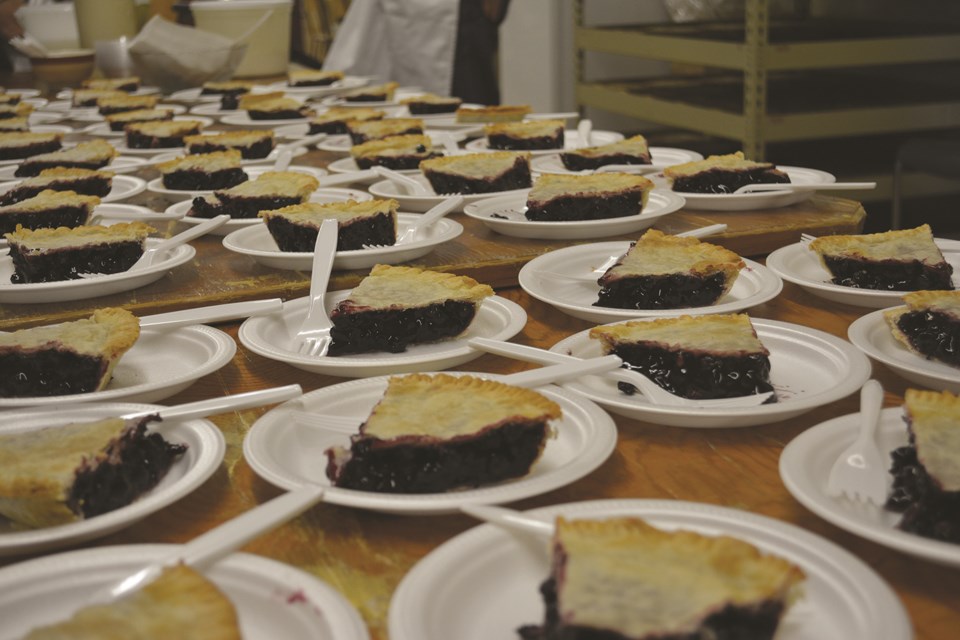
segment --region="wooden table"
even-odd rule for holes
[[[595,472],[561,489],[510,505],[519,509],[602,498],[674,499],[735,507],[795,524],[838,544],[860,557],[886,579],[904,602],[920,639],[955,638],[960,625],[960,572],[887,549],[834,527],[799,505],[784,488],[778,476],[778,457],[784,445],[804,430],[827,419],[857,411],[857,398],[849,397],[785,422],[749,428],[704,430],[666,427],[615,416],[620,437],[614,455]],[[405,517],[321,504],[288,524],[248,545],[244,550],[292,564],[319,577],[340,590],[359,609],[375,640],[387,639],[387,613],[391,595],[406,571],[439,544],[475,525],[471,519],[457,515]],[[134,292],[88,301],[58,305],[2,305],[0,325],[3,329],[55,321],[84,314],[97,305],[120,304],[142,314],[200,304],[273,296],[288,298],[303,295],[308,285],[305,273],[270,271],[224,251],[215,237],[198,242],[198,258],[192,265],[176,270],[161,282]],[[220,415],[212,418],[227,438],[227,453],[220,470],[202,487],[173,505],[128,528],[83,546],[185,541],[279,494],[280,490],[257,477],[242,457],[242,440],[264,408]],[[528,259],[567,243],[521,241],[494,235],[462,217],[468,232],[459,240],[420,261],[425,266],[473,275],[497,285],[499,294],[523,305],[530,319],[516,342],[544,347],[589,327],[591,323],[571,318],[534,299],[515,286],[516,270]],[[719,221],[731,222],[731,230],[718,240],[747,255],[760,255],[795,240],[800,230],[817,233],[856,231],[862,225],[864,212],[856,202],[817,197],[807,204],[776,211],[730,214],[682,211],[658,226],[674,231]],[[311,374],[256,355],[241,347],[227,366],[166,401],[166,405],[297,382],[308,391],[342,381],[333,377]],[[822,301],[787,283],[780,297],[749,311],[753,317],[795,322],[845,338],[847,326],[865,310]],[[529,366],[487,354],[457,369],[506,374]],[[906,383],[879,365],[875,373],[885,386],[887,407],[901,403]],[[338,273],[330,288],[351,286],[361,274]],[[317,164],[329,160],[313,152],[306,161]],[[238,323],[222,327],[236,339]],[[2,566],[26,557],[0,558]],[[139,201],[155,204],[149,195]]]

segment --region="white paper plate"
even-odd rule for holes
[[[392,100],[382,101],[347,101],[344,97],[337,95],[331,95],[320,100],[320,104],[330,107],[382,108],[385,107],[398,106],[401,100],[418,95],[422,95],[423,90],[415,90],[409,87],[401,87],[394,92],[394,96]]]
[[[214,102],[207,102],[190,108],[188,113],[198,115],[207,116],[219,119],[225,116],[243,113],[238,109],[222,109],[219,101]]]
[[[346,599],[332,588],[311,575],[289,565],[251,554],[234,553],[219,561],[205,573],[235,605],[243,638],[249,640],[369,640],[369,635],[361,618]],[[10,640],[21,637],[31,628],[65,619],[76,609],[88,601],[90,594],[138,570],[148,563],[159,561],[177,552],[177,545],[125,545],[79,550],[28,561],[0,570],[0,615],[5,623],[0,633],[1,640]]]
[[[366,77],[348,75],[341,79],[329,85],[305,87],[291,86],[285,81],[278,82],[264,88],[268,91],[281,91],[300,96],[322,96],[331,95],[365,86],[370,83],[370,79]]]
[[[149,429],[162,433],[165,439],[173,443],[186,444],[189,448],[174,464],[159,485],[130,504],[105,514],[63,525],[38,529],[19,529],[0,515],[0,555],[35,553],[81,542],[105,535],[128,526],[187,495],[206,481],[220,465],[225,451],[225,443],[221,431],[207,420],[192,420],[152,423]],[[67,424],[90,421],[158,408],[153,405],[117,404],[93,404],[62,407],[55,410],[43,410],[4,412],[0,433],[9,433],[62,426]],[[4,619],[6,628],[9,618],[1,614]]]
[[[8,251],[0,252],[0,302],[11,304],[38,303],[57,303],[65,301],[87,299],[132,290],[159,280],[170,270],[191,260],[196,253],[194,248],[188,244],[179,246],[167,251],[151,265],[147,267],[99,277],[55,282],[16,284],[12,284],[10,279],[14,272],[13,264]],[[147,249],[159,243],[162,239],[148,238],[146,242]]]
[[[387,377],[378,377],[351,381],[320,389],[305,395],[296,403],[287,403],[267,413],[254,424],[244,441],[244,457],[256,473],[269,482],[288,489],[297,488],[308,482],[328,487],[324,497],[324,502],[385,512],[412,515],[423,515],[456,512],[463,504],[499,504],[539,495],[571,483],[592,472],[606,460],[615,448],[617,436],[616,426],[611,417],[590,401],[552,386],[539,387],[537,391],[560,405],[563,413],[562,419],[552,423],[558,436],[548,440],[542,456],[527,476],[486,487],[431,494],[392,494],[336,488],[331,485],[325,474],[325,450],[333,445],[349,446],[350,432],[331,430],[299,424],[287,416],[290,408],[357,419],[358,424],[367,417],[386,389]],[[472,374],[480,377],[496,379],[500,377],[489,374]]]
[[[614,143],[624,139],[624,135],[613,131],[594,130],[591,134],[589,144],[582,143],[576,130],[569,130],[564,131],[564,150],[573,150],[588,146],[597,146]],[[486,137],[470,141],[465,146],[466,150],[475,152],[496,151],[489,147]],[[529,150],[533,156],[545,156],[557,153],[557,149]]]
[[[103,137],[120,138],[125,136],[124,130],[118,131],[112,131],[106,122],[101,122],[92,124],[81,130],[80,133]],[[196,121],[201,123],[202,128],[214,124],[214,120],[208,117],[198,116],[174,116],[173,121]],[[166,151],[169,149],[161,149],[158,151]]]
[[[66,112],[66,116],[73,120],[83,122],[101,122],[105,121],[104,115],[100,114],[97,108],[77,108]],[[153,109],[162,109],[172,111],[176,116],[187,112],[186,106],[169,103],[158,103]]]
[[[0,409],[55,405],[61,406],[84,402],[154,402],[175,395],[202,377],[220,369],[232,359],[236,351],[236,343],[226,333],[206,325],[196,325],[169,330],[143,328],[137,342],[122,357],[115,367],[111,381],[104,390],[90,393],[45,397],[19,398],[0,398]]]
[[[246,159],[241,159],[242,166],[256,166],[266,164],[273,164],[277,159],[280,153],[275,147],[268,155],[262,158]],[[185,155],[183,148],[178,151],[164,150],[165,152],[155,156],[150,162],[156,164],[172,160]],[[293,157],[298,157],[308,153],[308,148],[300,146],[293,149]]]
[[[797,284],[813,295],[833,301],[855,306],[871,308],[886,308],[899,305],[906,291],[881,291],[836,285],[830,282],[831,276],[820,262],[816,254],[801,243],[795,243],[776,250],[767,257],[766,265],[784,280]],[[934,240],[943,253],[945,260],[954,268],[953,283],[955,288],[960,288],[960,241],[940,239]]]
[[[661,217],[675,212],[684,207],[684,199],[669,190],[653,189],[641,214],[595,220],[573,221],[530,221],[525,218],[526,204],[529,188],[504,195],[474,200],[464,207],[464,214],[478,220],[491,229],[501,234],[516,237],[539,239],[592,239],[638,232],[655,224]]]
[[[101,169],[117,173],[129,173],[137,171],[142,168],[147,163],[147,159],[127,156],[118,156],[113,159],[111,163]],[[22,179],[14,175],[21,161],[19,160],[11,164],[6,164],[6,166],[0,166],[0,180],[6,181]],[[4,161],[0,161],[0,165],[4,165]]]
[[[364,192],[350,189],[338,188],[321,188],[314,192],[309,199],[310,202],[343,202],[348,200],[365,201],[372,200],[372,196]],[[209,235],[225,236],[240,229],[263,224],[261,217],[250,218],[232,219],[209,233]],[[175,203],[166,209],[165,213],[182,217],[183,222],[190,224],[199,224],[209,219],[186,215],[192,207],[192,198]]]
[[[197,191],[170,189],[164,188],[162,178],[156,178],[146,183],[146,189],[152,192],[164,195],[173,196],[183,199],[190,198],[200,195],[211,194],[214,190],[202,191]],[[298,165],[291,165],[285,170],[288,171],[308,174],[318,178],[327,175],[327,171],[321,168]],[[243,170],[251,180],[266,172],[273,170],[272,167],[263,165],[249,165]]]
[[[436,195],[426,178],[421,174],[412,174],[411,177],[421,183],[428,192],[424,195],[410,195],[404,188],[389,180],[381,180],[370,185],[368,189],[370,193],[377,197],[394,199],[398,201],[401,210],[424,212],[446,199],[447,195]],[[493,197],[527,193],[529,189],[514,190],[479,194],[463,194],[463,204],[453,211],[465,211],[466,205]]]
[[[648,173],[660,171],[669,166],[703,159],[702,155],[693,151],[684,149],[664,147],[649,147],[652,163],[648,165],[633,165],[632,170],[641,173]],[[548,155],[542,155],[534,158],[531,162],[531,169],[536,172],[541,173],[568,174],[593,174],[594,170],[574,171],[566,169],[558,153],[552,153]]]
[[[741,271],[730,292],[712,306],[677,309],[622,309],[594,306],[600,290],[594,268],[602,264],[610,257],[623,255],[631,247],[629,241],[586,244],[554,250],[531,260],[519,271],[519,284],[530,295],[572,316],[592,322],[607,323],[636,317],[670,317],[680,314],[693,315],[738,312],[763,303],[777,296],[782,289],[783,283],[773,272],[756,262],[744,258],[746,266]],[[553,277],[552,273],[584,278],[580,283]]]
[[[504,298],[492,296],[483,301],[474,320],[466,332],[457,339],[428,344],[411,345],[407,351],[396,354],[381,352],[330,357],[316,357],[302,355],[291,349],[291,344],[305,318],[308,301],[307,297],[286,301],[279,313],[250,318],[241,325],[239,336],[241,343],[250,350],[263,356],[311,372],[344,377],[365,377],[401,373],[447,369],[470,361],[480,356],[481,352],[467,346],[466,341],[473,337],[507,340],[520,332],[526,323],[527,316],[522,307]],[[338,303],[349,295],[349,290],[328,293],[325,298],[325,308],[329,314]]]
[[[316,145],[318,149],[332,153],[348,154],[354,145],[349,135],[345,134],[334,134],[323,139]],[[437,147],[442,147],[443,143],[445,139],[451,139],[455,142],[459,142],[464,139],[464,135],[458,132],[442,131],[430,129],[425,129],[423,134],[431,137],[432,144]]]
[[[952,567],[960,567],[960,547],[956,544],[926,538],[895,528],[903,515],[869,503],[855,503],[845,498],[834,498],[826,495],[826,483],[833,464],[845,448],[856,439],[859,429],[859,412],[832,419],[804,431],[788,444],[781,454],[779,467],[781,478],[788,491],[804,506],[829,522],[851,533],[893,549]],[[885,456],[897,448],[909,444],[901,408],[895,407],[882,410],[876,441]]]
[[[355,161],[352,157],[348,156],[334,161],[328,164],[327,169],[332,173],[344,173],[360,171],[361,170],[357,165]],[[357,183],[370,184],[377,182],[382,181],[382,177],[376,175],[369,178],[357,181]],[[406,175],[417,175],[420,173],[419,169],[411,169],[409,170],[397,170],[397,172]]]
[[[104,203],[114,202],[132,197],[142,192],[146,189],[146,182],[139,178],[131,176],[117,175],[112,180],[112,187],[110,192],[104,197],[100,201]],[[0,194],[4,194],[18,185],[23,179],[19,179],[11,182],[0,183]]]
[[[44,107],[44,112],[55,111],[68,111],[72,109],[72,104],[70,100],[66,100],[56,99],[48,102]]]
[[[560,515],[583,518],[640,517],[660,528],[691,530],[706,535],[727,535],[747,541],[767,553],[780,556],[799,566],[806,575],[803,597],[786,613],[776,637],[780,640],[802,640],[836,638],[870,638],[874,640],[910,640],[913,636],[906,610],[888,585],[862,561],[833,543],[787,523],[735,509],[681,501],[635,500],[603,500],[552,506],[526,512],[547,519]],[[545,543],[488,525],[477,526],[445,543],[426,556],[403,578],[390,603],[389,630],[391,640],[418,640],[515,638],[518,626],[543,623],[544,609],[538,587],[550,574],[550,560]]]
[[[442,219],[428,229],[420,232],[420,237],[412,241],[381,248],[336,252],[333,269],[368,269],[377,264],[398,264],[419,258],[431,252],[441,244],[457,237],[463,232],[463,226],[453,220]],[[262,265],[273,268],[308,272],[312,269],[313,252],[281,252],[265,225],[252,225],[229,234],[223,241],[224,247],[239,254],[248,255]],[[419,214],[398,213],[397,236],[401,234],[419,219]]]
[[[66,118],[66,114],[60,112],[42,111],[34,111],[28,115],[28,123],[30,126],[37,125],[50,124],[62,121]]]
[[[684,192],[679,192],[687,201],[686,207],[691,210],[742,211],[783,207],[803,201],[813,196],[815,192],[809,191],[792,192],[788,191],[766,191],[740,194],[703,194]],[[787,173],[793,184],[823,184],[836,182],[835,176],[821,170],[786,166],[778,166],[777,168]],[[650,177],[658,186],[670,189],[669,182],[662,174],[654,174]]]
[[[619,391],[616,382],[600,376],[589,376],[577,381],[565,383],[564,387],[580,392],[612,412],[639,420],[667,426],[702,428],[744,427],[771,423],[788,419],[845,397],[857,391],[870,376],[871,367],[868,359],[850,343],[827,333],[796,324],[753,318],[752,322],[761,341],[770,353],[771,379],[778,396],[777,403],[749,407],[729,408],[670,407],[651,404],[640,393],[630,396]],[[588,337],[589,331],[583,331],[558,342],[550,351],[584,358],[602,355],[599,342]]]
[[[140,86],[138,89],[132,92],[126,92],[128,95],[135,96],[154,95],[160,92],[159,88],[154,86]],[[73,88],[66,88],[59,91],[55,96],[57,100],[72,100],[73,94]]]
[[[69,135],[75,133],[75,130],[71,127],[67,125],[47,124],[41,125],[29,125],[29,131],[33,133],[61,133]]]
[[[883,316],[884,310],[879,310],[856,319],[848,328],[848,339],[868,356],[882,363],[910,382],[929,388],[960,393],[960,370],[935,360],[928,360],[909,351],[904,345],[894,338]]]

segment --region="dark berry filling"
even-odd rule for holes
[[[604,195],[584,194],[574,194],[559,196],[546,201],[528,201],[525,216],[530,221],[571,221],[594,220],[640,215],[643,205],[643,193],[640,189],[621,193]]]
[[[273,149],[273,141],[269,138],[264,139],[245,146],[233,146],[204,142],[193,143],[189,147],[189,154],[199,154],[210,153],[216,151],[225,151],[231,149],[236,149],[240,151],[242,159],[259,159],[268,156]]]
[[[387,136],[371,137],[364,134],[350,131],[349,133],[352,143],[355,145],[361,144],[370,140],[377,139],[381,137],[386,137],[404,135],[418,135],[423,134],[423,129],[419,126],[411,126],[401,131],[391,132]]]
[[[241,167],[235,167],[216,171],[208,172],[198,169],[179,170],[163,174],[162,179],[164,187],[168,189],[185,190],[204,190],[225,189],[247,181],[248,177]]]
[[[143,252],[143,246],[139,241],[93,244],[81,247],[49,250],[43,253],[21,254],[19,246],[10,244],[10,254],[15,270],[10,283],[19,284],[70,280],[81,278],[80,274],[91,273],[111,274],[126,271],[139,259]]]
[[[736,397],[774,391],[769,378],[770,362],[766,355],[758,353],[745,353],[722,355],[670,349],[642,343],[617,344],[613,352],[624,360],[626,367],[636,369],[668,391],[689,399],[706,399]]]
[[[221,97],[221,110],[237,110],[239,107],[239,101],[242,93],[224,93]]]
[[[263,120],[286,119],[297,119],[306,117],[306,111],[303,107],[298,109],[283,109],[271,111],[247,110],[248,115],[251,120]]]
[[[412,437],[388,441],[355,435],[350,450],[350,458],[341,467],[336,464],[332,452],[328,452],[327,474],[337,487],[367,491],[391,493],[436,493],[462,487],[476,487],[526,475],[539,455],[546,437],[546,423],[515,421],[482,431],[476,435],[441,441]]]
[[[67,227],[72,228],[85,224],[88,218],[88,209],[84,206],[63,206],[45,210],[10,212],[0,213],[0,234],[9,233],[15,231],[18,224],[27,229]]]
[[[894,291],[952,290],[952,266],[945,262],[930,265],[918,260],[898,260],[894,259],[874,260],[863,260],[852,258],[829,256],[824,256],[825,265],[833,276],[832,282],[839,285],[858,288]]]
[[[185,130],[169,136],[159,136],[147,135],[137,131],[127,131],[126,136],[126,143],[129,148],[136,149],[171,148],[182,147],[184,143],[184,137],[188,135],[196,135],[199,131],[199,127],[196,127],[191,130]]]
[[[715,303],[724,291],[726,279],[723,273],[716,273],[705,277],[680,274],[631,276],[613,279],[602,284],[598,300],[593,306],[626,309],[672,309],[707,306]]]
[[[5,350],[0,353],[0,397],[11,398],[59,396],[92,392],[97,388],[106,370],[108,363],[101,358],[55,348],[32,350]]]
[[[289,85],[295,87],[330,86],[339,79],[332,76],[328,77],[308,80],[301,80]]]
[[[528,137],[517,137],[505,134],[491,134],[487,136],[488,144],[490,148],[504,150],[531,150],[562,149],[564,146],[564,135],[562,129],[555,135]]]
[[[28,160],[19,165],[14,174],[17,177],[34,177],[39,175],[43,171],[47,169],[59,167],[66,168],[77,168],[93,170],[98,170],[105,166],[110,162],[110,158],[104,158],[100,160],[81,161],[67,160],[43,161],[34,161]]]
[[[774,637],[784,610],[783,602],[766,600],[751,606],[738,606],[729,604],[706,617],[697,631],[693,633],[667,633],[655,635],[656,640],[702,640],[708,638],[712,640],[769,640]],[[558,610],[556,583],[552,577],[540,586],[546,607],[545,622],[543,626],[524,626],[517,630],[523,640],[631,640],[626,636],[614,630],[602,629],[567,623],[561,620]]]
[[[351,313],[352,306],[346,302],[340,304],[331,314],[334,325],[331,331],[332,342],[327,353],[331,356],[380,351],[395,353],[404,352],[408,345],[442,340],[455,337],[467,329],[476,314],[476,306],[469,302],[448,300],[443,302],[415,308],[358,311]]]
[[[63,147],[59,139],[54,139],[48,141],[38,142],[17,146],[6,146],[0,147],[0,160],[6,160],[27,158],[36,155],[58,151]]]
[[[478,178],[427,170],[425,174],[435,192],[439,194],[449,193],[472,194],[497,192],[532,187],[532,182],[529,164],[518,157],[513,166],[497,176]]]
[[[387,101],[387,93],[369,93],[365,94],[349,95],[344,97],[345,102],[383,102]]]
[[[409,170],[418,169],[420,163],[424,160],[442,155],[438,153],[425,153],[425,147],[421,145],[416,149],[424,152],[418,155],[411,154],[403,155],[364,156],[355,158],[355,162],[360,169],[368,169],[374,166],[381,166],[395,170]]]
[[[892,462],[890,472],[893,477],[892,491],[885,506],[888,510],[904,513],[898,526],[902,530],[925,537],[948,542],[960,543],[960,491],[943,491],[919,461],[915,447],[911,444],[895,449],[891,454]]]
[[[69,180],[58,180],[49,182],[44,185],[30,186],[20,185],[0,196],[0,205],[7,205],[16,203],[36,196],[44,190],[69,191],[84,195],[104,197],[111,192],[111,179],[100,176],[93,176]],[[50,224],[45,226],[62,226]]]
[[[187,449],[187,445],[167,443],[159,433],[146,434],[146,423],[160,419],[155,415],[144,418],[134,427],[126,429],[118,438],[112,441],[96,459],[86,460],[76,471],[75,481],[66,502],[68,507],[74,512],[88,518],[115,510],[131,503],[145,492],[155,487],[166,474],[172,465]]]
[[[393,219],[388,214],[377,214],[341,224],[338,229],[337,251],[349,251],[362,249],[364,244],[393,245],[396,241]],[[268,230],[276,242],[279,249],[285,252],[314,252],[319,227],[309,224],[297,224],[286,218],[279,216],[271,216],[267,221]]]
[[[411,115],[423,115],[447,113],[455,112],[460,106],[460,102],[437,103],[439,102],[411,102],[406,104]]]
[[[620,165],[636,165],[651,164],[651,158],[649,154],[642,155],[635,155],[623,153],[615,153],[598,156],[588,156],[574,152],[560,153],[561,161],[566,169],[573,171],[590,170],[599,168],[603,166],[615,164]]]
[[[126,112],[150,108],[150,107],[143,105],[115,105],[113,106],[100,106],[99,111],[100,115],[106,116]]]
[[[790,183],[790,177],[785,173],[776,169],[764,168],[748,170],[734,171],[719,169],[713,169],[701,172],[694,175],[674,178],[672,187],[674,191],[694,193],[715,194],[732,193],[741,187],[753,184]]]
[[[209,202],[205,197],[194,198],[190,213],[191,217],[212,218],[219,215],[227,214],[234,218],[256,218],[260,211],[276,209],[301,203],[303,199],[297,196],[232,197],[221,193],[213,202]]]
[[[960,367],[960,323],[953,316],[940,312],[928,311],[913,311],[902,314],[897,320],[898,327],[908,338],[912,346],[926,357],[944,362],[952,366]]]
[[[345,120],[335,120],[322,123],[317,123],[313,122],[309,123],[308,134],[311,135],[319,133],[324,133],[332,135],[343,134],[347,134],[348,131]]]

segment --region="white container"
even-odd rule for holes
[[[286,73],[289,62],[293,0],[207,0],[191,2],[190,7],[198,29],[215,33],[234,39],[244,39],[249,44],[246,54],[234,74],[238,77],[279,75]]]
[[[36,5],[24,5],[17,10],[15,15],[25,31],[51,50],[78,49],[80,45],[78,30],[74,6],[72,2],[64,3]]]

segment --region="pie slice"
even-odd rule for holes
[[[72,191],[58,191],[46,189],[36,195],[11,204],[0,206],[0,234],[12,233],[19,227],[32,230],[41,228],[58,227],[77,227],[87,223],[94,209],[100,202],[100,197],[80,195]]]
[[[110,604],[89,606],[78,611],[67,621],[35,629],[23,640],[105,640],[104,630],[109,629],[111,638],[166,638],[182,640],[241,640],[238,618],[234,605],[212,582],[196,571],[182,564],[164,569],[159,577],[127,597]]]
[[[101,98],[114,98],[126,96],[127,92],[111,89],[76,89],[72,91],[71,104],[74,108],[93,107],[97,106],[97,100]]]
[[[170,120],[168,121],[153,121],[128,124],[124,129],[127,146],[132,149],[158,149],[182,147],[186,136],[198,135],[204,123],[194,120]]]
[[[642,176],[623,173],[602,173],[590,175],[542,174],[535,181],[527,199],[525,217],[533,221],[573,221],[596,220],[641,215],[654,184]]]
[[[309,122],[308,134],[312,135],[317,133],[338,134],[348,134],[347,123],[351,121],[361,122],[375,120],[382,120],[387,113],[381,110],[362,107],[332,107],[317,115],[312,116]]]
[[[124,130],[127,125],[136,123],[172,120],[174,116],[173,111],[168,109],[140,109],[131,111],[124,111],[104,117],[111,131],[119,132]]]
[[[530,154],[525,152],[492,152],[449,156],[430,159],[421,162],[420,168],[437,194],[456,193],[467,194],[490,193],[509,190],[527,188],[531,187]]]
[[[190,154],[198,154],[235,149],[240,151],[243,159],[261,159],[266,157],[274,150],[274,131],[269,130],[235,130],[213,134],[206,134],[194,136],[186,136],[183,141]]]
[[[396,200],[375,199],[367,202],[350,201],[329,203],[317,203],[311,202],[260,212],[258,216],[265,220],[268,230],[282,252],[313,252],[321,224],[326,219],[335,219],[338,223],[337,251],[350,251],[363,249],[363,245],[394,245],[396,241],[397,211],[399,205]]]
[[[423,115],[449,113],[453,113],[461,106],[462,102],[461,98],[446,96],[440,96],[432,94],[423,94],[416,96],[407,98],[400,100],[400,104],[406,106],[412,115]]]
[[[389,82],[378,85],[372,85],[340,94],[343,100],[350,103],[363,102],[385,102],[392,101],[396,90],[400,84],[396,82]]]
[[[561,409],[558,405],[534,391],[472,376],[414,374],[389,379],[386,391],[356,435],[352,436],[350,448],[334,447],[327,450],[327,475],[337,487],[365,491],[393,493],[436,493],[462,488],[483,486],[526,475],[541,455],[551,431],[548,421],[561,418]]]
[[[160,419],[154,415],[135,419],[109,418],[97,421],[0,435],[0,514],[18,523],[31,527],[56,526],[110,512],[129,504],[161,481],[177,458],[186,451],[186,445],[169,443],[159,433],[147,431],[147,423]]]
[[[82,278],[81,274],[106,274],[119,273],[130,269],[143,254],[147,235],[156,230],[143,222],[134,222],[102,226],[98,225],[69,228],[65,227],[31,230],[18,227],[15,232],[6,234],[10,250],[9,254],[14,266],[11,282],[17,284],[62,281]]]
[[[18,167],[14,175],[18,177],[38,176],[43,170],[56,167],[79,168],[94,170],[100,169],[111,163],[118,153],[114,146],[103,140],[94,140],[92,141],[82,142],[71,148],[32,156],[23,161]]]
[[[516,122],[496,123],[485,126],[484,131],[489,148],[503,150],[529,150],[562,149],[564,145],[564,122],[560,120],[531,120]]]
[[[38,176],[24,179],[0,197],[0,204],[6,205],[32,198],[47,190],[62,191],[71,191],[78,194],[89,196],[106,197],[112,189],[112,180],[115,174],[108,171],[58,167],[42,170]]]
[[[341,301],[330,315],[333,325],[328,355],[333,356],[380,351],[395,353],[404,352],[408,345],[452,339],[465,332],[473,320],[483,300],[494,293],[492,288],[467,277],[410,267],[376,265],[345,300]]]
[[[641,519],[624,517],[601,520],[569,520],[559,517],[553,538],[551,575],[541,588],[546,607],[545,623],[539,627],[523,627],[520,635],[529,640],[607,639],[612,640],[685,640],[689,639],[772,640],[788,607],[799,597],[804,571],[783,558],[763,553],[750,543],[728,536],[708,536],[685,530],[666,531],[653,527]]]
[[[382,166],[396,170],[416,170],[422,161],[443,155],[433,150],[431,137],[424,135],[399,135],[365,142],[351,147],[350,153],[359,169],[366,169],[376,166]]]
[[[268,171],[255,178],[225,190],[217,191],[211,196],[199,196],[193,199],[190,215],[203,218],[212,218],[218,215],[227,214],[234,218],[256,218],[261,211],[277,209],[306,202],[319,185],[317,179],[308,174],[287,171],[283,172]]]
[[[301,70],[292,70],[288,72],[288,86],[295,87],[327,86],[344,79],[344,73],[339,71],[328,71],[307,69]]]
[[[298,100],[286,96],[281,92],[274,94],[248,94],[240,98],[238,102],[239,108],[246,110],[250,120],[263,120],[296,119],[308,117],[314,113],[311,109]]]
[[[651,165],[651,157],[646,139],[640,134],[627,139],[600,146],[586,147],[560,153],[560,158],[565,168],[572,171],[591,170],[608,165]]]
[[[769,353],[760,341],[747,314],[724,315],[684,316],[601,326],[591,329],[589,335],[600,342],[604,354],[615,354],[623,359],[625,367],[637,370],[668,391],[688,399],[706,399],[735,397],[774,391],[770,379]]]
[[[912,352],[924,358],[936,360],[955,367],[960,367],[960,291],[919,291],[902,296],[907,306],[886,310],[883,315],[895,338],[903,344]]]
[[[159,101],[159,96],[153,95],[126,95],[122,96],[111,96],[98,98],[96,102],[98,111],[101,115],[106,116],[122,112],[147,109],[154,109],[157,105]]]
[[[377,140],[393,136],[420,134],[424,133],[423,120],[416,118],[391,118],[389,119],[355,120],[347,121],[346,126],[352,142],[355,145],[372,140]]]
[[[596,306],[623,309],[675,309],[713,305],[730,291],[740,271],[745,265],[739,255],[720,246],[702,242],[695,238],[671,236],[651,228],[598,280],[601,288]]]
[[[140,86],[140,78],[136,76],[129,76],[118,78],[104,78],[86,79],[81,82],[81,87],[85,89],[106,90],[129,92],[134,92],[138,90]]]
[[[139,336],[139,319],[122,308],[104,308],[96,311],[88,318],[75,321],[20,330],[8,333],[0,333],[0,397],[42,397],[86,393],[104,389],[111,380],[112,373],[118,361],[135,343]]]
[[[230,188],[248,180],[247,174],[243,171],[241,151],[235,149],[183,156],[158,164],[157,167],[161,174],[163,186],[168,189],[202,191]]]
[[[952,266],[947,263],[935,242],[930,226],[925,224],[917,228],[862,235],[841,235],[820,237],[810,243],[810,249],[816,253],[825,269],[832,275],[832,282],[839,285],[859,288],[892,291],[952,290]]]
[[[455,119],[459,123],[517,122],[521,121],[533,111],[530,105],[494,105],[479,107],[461,107],[456,110]]]
[[[212,81],[204,82],[201,88],[201,95],[243,94],[251,91],[255,83],[247,81],[235,80],[229,80],[227,81]]]
[[[904,513],[897,527],[905,531],[947,542],[960,543],[960,397],[949,392],[923,391],[908,389],[905,395],[905,415],[910,444],[892,451],[891,473],[893,477],[893,488],[886,506],[891,510]]]
[[[714,156],[701,160],[672,166],[665,169],[664,174],[670,182],[674,191],[691,193],[712,194],[734,193],[740,187],[753,184],[790,183],[790,176],[779,169],[772,163],[747,160],[741,151],[733,154]]]
[[[63,134],[59,133],[37,133],[26,131],[5,131],[0,134],[0,160],[20,159],[61,150]]]
[[[12,118],[0,119],[0,132],[29,132],[30,130],[29,116],[17,116]]]

